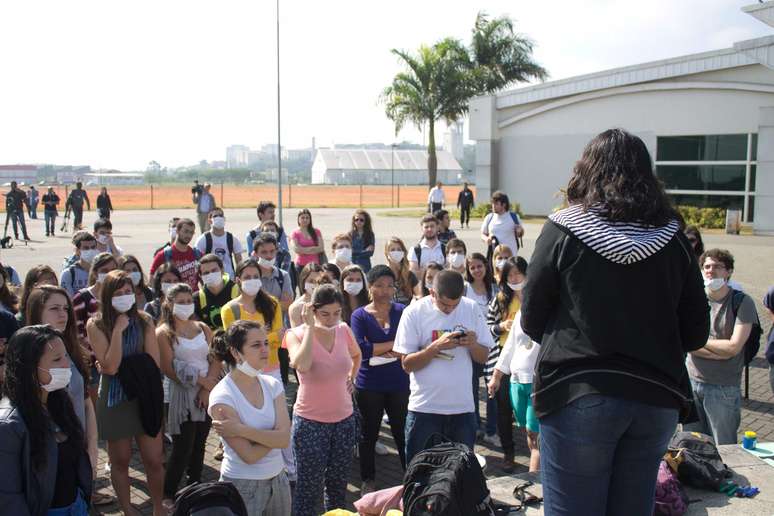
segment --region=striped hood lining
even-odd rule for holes
[[[568,230],[576,237],[601,256],[614,263],[625,265],[632,264],[643,260],[655,254],[667,245],[679,230],[679,223],[675,220],[660,228],[632,222],[611,222],[600,215],[600,210],[592,207],[585,211],[581,205],[574,205],[550,215],[550,220]]]

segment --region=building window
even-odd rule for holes
[[[744,134],[669,136],[657,137],[656,174],[664,183],[675,204],[703,207],[714,207],[743,210],[743,221],[752,222],[754,215],[754,200],[757,158],[757,133]]]

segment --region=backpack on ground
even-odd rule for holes
[[[683,516],[687,510],[688,502],[688,498],[681,483],[666,461],[662,460],[659,466],[656,485],[655,496],[654,516]]]
[[[414,250],[416,257],[418,266],[421,264],[421,258],[422,250],[421,243],[415,244]],[[441,248],[441,252],[444,259],[446,259],[446,245],[439,241]],[[442,265],[444,264],[439,264]]]
[[[405,516],[487,516],[494,513],[492,502],[483,472],[474,453],[464,444],[446,441],[416,454],[407,468],[404,478],[403,508]]]
[[[717,491],[723,482],[733,474],[724,463],[712,438],[707,435],[696,432],[679,432],[671,439],[665,459],[681,481],[685,484],[694,487]]]
[[[750,333],[744,345],[744,364],[748,366],[757,355],[760,349],[760,339],[763,333],[763,331],[756,312],[756,320],[752,325]],[[731,309],[735,319],[739,309],[746,295],[740,291],[732,289]]]
[[[172,516],[248,516],[248,512],[240,494],[234,485],[229,482],[206,482],[190,485],[182,489],[176,494],[174,507]]]

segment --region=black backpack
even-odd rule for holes
[[[724,481],[731,477],[732,473],[723,462],[716,446],[710,436],[696,432],[678,432],[672,439],[669,445],[667,462],[673,462],[676,467],[677,475],[682,483],[695,487],[717,491]]]
[[[404,478],[403,506],[405,516],[488,516],[494,514],[494,510],[483,472],[474,453],[464,444],[446,441],[420,452],[414,456],[406,471]]]
[[[751,331],[744,345],[744,364],[748,366],[757,355],[760,349],[760,339],[763,333],[761,325],[756,312],[756,320],[752,325]],[[746,295],[742,292],[737,290],[732,291],[731,309],[735,319],[739,309]]]
[[[229,482],[207,482],[190,485],[180,490],[176,495],[172,516],[249,516],[241,496],[233,484]]]
[[[422,251],[421,242],[416,245],[415,244],[414,250],[416,257],[418,266],[420,263],[421,265],[421,259]],[[446,258],[446,246],[444,243],[440,242],[441,246],[441,252],[443,257]]]

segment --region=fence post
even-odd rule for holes
[[[400,184],[398,184],[397,187],[397,207],[400,208]]]
[[[360,208],[364,207],[363,206],[363,185],[361,182],[360,187]]]
[[[224,185],[223,181],[221,181],[220,186],[220,206],[221,208],[225,208],[224,201]]]
[[[292,208],[292,185],[289,181],[288,184],[288,206],[287,206],[289,209]]]
[[[154,189],[153,184],[150,184],[150,207],[152,211],[154,208]]]

